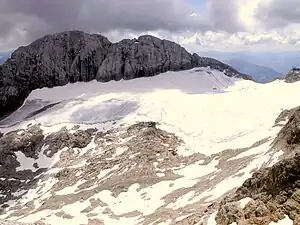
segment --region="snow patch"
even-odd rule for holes
[[[167,206],[168,208],[172,208],[176,210],[182,207],[186,207],[185,206],[190,204],[190,202],[189,202],[191,198],[195,195],[195,191],[191,191],[177,199],[178,200],[174,203],[172,203]]]
[[[248,204],[252,199],[248,197],[247,197],[243,199],[242,199],[238,202],[239,206],[243,209],[245,208],[246,204]]]
[[[19,151],[18,151],[16,152],[15,152],[17,159],[17,160],[20,164],[21,165],[16,168],[16,171],[28,170],[32,170],[34,173],[37,169],[33,167],[33,165],[35,161],[35,159],[28,157],[25,156],[23,152]]]
[[[212,214],[211,214],[208,219],[207,221],[207,225],[217,225],[216,221],[215,220],[216,214],[217,216],[217,212],[216,212]]]
[[[272,222],[268,225],[293,225],[293,221],[287,216],[286,215],[284,219],[277,222],[278,223],[274,222]]]
[[[217,169],[216,167],[219,163],[219,161],[217,160],[213,160],[212,162],[206,165],[201,165],[197,164],[203,162],[201,161],[197,162],[194,164],[189,165],[182,168],[174,171],[177,174],[182,176],[189,177],[189,179],[194,179],[199,178],[206,175],[214,172],[218,170]]]

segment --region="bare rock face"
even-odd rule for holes
[[[283,127],[273,143],[273,147],[287,151],[288,157],[282,160],[269,168],[262,169],[254,173],[252,177],[246,180],[240,188],[239,187],[233,196],[229,196],[222,201],[216,218],[217,224],[228,225],[236,221],[239,224],[259,224],[263,225],[268,224],[272,221],[276,222],[283,219],[287,215],[295,224],[299,224],[300,216],[300,152],[299,148],[300,142],[300,110],[298,106],[297,108],[282,112],[278,119],[288,118],[288,122]],[[242,209],[237,202],[246,198],[253,199]]]
[[[93,132],[91,132],[88,130],[78,130],[73,134],[68,132],[67,128],[63,128],[59,131],[51,134],[45,138],[45,144],[49,147],[45,150],[44,154],[45,154],[49,157],[51,157],[61,149],[65,147],[79,148],[83,148],[87,146],[91,141]]]
[[[153,76],[166,71],[174,71],[190,69],[196,67],[210,66],[211,68],[223,71],[229,76],[241,77],[245,79],[252,79],[251,77],[240,73],[231,67],[214,59],[200,57],[195,54],[192,55],[179,45],[173,42],[159,39],[149,35],[142,36],[137,39],[130,40],[126,39],[116,43],[112,43],[104,36],[93,34],[89,34],[79,31],[68,31],[66,32],[49,35],[37,40],[25,47],[18,48],[4,64],[0,68],[0,117],[4,116],[20,107],[24,100],[29,94],[33,90],[38,88],[59,86],[74,82],[81,81],[85,82],[95,79],[104,82],[112,80],[129,79],[148,76]]]
[[[292,68],[294,69],[290,70],[288,74],[286,75],[285,82],[289,83],[293,83],[299,81],[300,79],[300,68]]]
[[[97,66],[98,61],[102,59],[106,49],[111,45],[107,38],[99,35],[91,35],[76,31],[71,32],[65,32],[53,35],[49,35],[35,41],[31,44],[25,47],[18,48],[4,64],[0,68],[0,100],[1,116],[8,112],[17,109],[31,91],[37,88],[58,86],[67,84],[68,82],[85,81],[93,79],[93,69],[92,65]],[[88,71],[85,67],[89,67]]]
[[[16,153],[21,152],[26,157],[37,158],[39,152],[42,146],[42,142],[44,138],[42,131],[38,126],[33,126],[25,130],[21,130],[13,131],[7,134],[0,138],[0,173],[5,177],[6,174],[14,174],[17,167],[21,165],[16,158]]]
[[[61,205],[70,205],[91,197],[92,204],[80,212],[87,214],[100,205],[106,206],[101,200],[92,198],[95,193],[110,189],[115,197],[126,191],[134,184],[140,183],[144,187],[151,186],[158,182],[180,177],[171,170],[162,170],[166,165],[179,166],[183,160],[177,153],[177,149],[184,142],[173,133],[159,129],[156,122],[140,122],[130,125],[124,125],[104,131],[99,131],[93,128],[83,130],[76,126],[69,130],[64,127],[58,131],[48,134],[37,140],[36,136],[43,133],[39,125],[30,126],[25,129],[4,134],[0,140],[1,146],[14,158],[15,164],[6,164],[8,171],[1,171],[0,194],[0,215],[11,215],[3,218],[8,219],[15,216],[28,216],[39,211],[61,209]],[[49,180],[54,181],[51,190],[46,190],[49,195],[46,200],[39,200],[40,204],[35,208],[34,201],[38,200],[33,198],[29,201],[26,196],[30,191],[39,190],[46,185]],[[15,151],[22,152],[31,140],[41,146],[34,150],[40,153],[36,161],[30,156],[25,158],[14,155]],[[68,194],[61,195],[57,192],[75,184],[79,184],[78,191],[73,191]],[[63,211],[57,211],[54,216],[69,219],[75,217]],[[89,224],[105,224],[100,220],[89,218]],[[24,224],[0,220],[0,225]],[[12,148],[10,141],[20,142],[19,146]],[[35,225],[48,224],[41,218]],[[0,169],[3,164],[0,150]],[[107,175],[102,175],[105,170],[111,170]],[[159,176],[158,170],[162,172],[165,176]],[[38,191],[38,195],[43,199],[43,194]],[[24,197],[28,202],[19,202]],[[23,163],[23,168],[17,168]],[[149,214],[149,219],[153,217]]]
[[[17,198],[12,194],[20,188],[27,189],[38,181],[36,177],[47,169],[41,165],[38,164],[38,160],[41,154],[50,159],[54,154],[65,147],[70,148],[84,148],[92,141],[92,135],[97,131],[94,129],[81,130],[79,129],[71,133],[65,128],[62,129],[45,137],[42,130],[38,124],[33,126],[30,126],[26,129],[12,131],[0,137],[0,171],[1,177],[0,188],[1,192],[0,199],[0,205],[7,201],[9,199],[13,199]],[[35,162],[27,168],[22,167],[22,159],[19,158],[20,155],[24,155],[22,158],[30,159]],[[5,208],[5,204],[1,207]],[[1,208],[0,206],[0,214],[1,212]]]
[[[42,147],[40,143],[44,138],[44,136],[41,129],[37,125],[35,126],[29,127],[28,130],[20,130],[14,131],[7,133],[4,137],[0,138],[0,146],[1,152],[4,151],[9,151],[13,152],[22,151],[25,156],[27,157],[36,158],[37,154],[37,149],[40,149]]]
[[[242,186],[236,191],[235,195],[224,199],[220,206],[218,213],[216,217],[217,224],[228,225],[234,222],[241,224],[259,224],[263,225],[268,224],[272,221],[276,221],[284,219],[285,214],[291,219],[295,221],[299,220],[300,210],[300,153],[298,152],[292,157],[281,161],[273,166],[273,167],[261,170],[253,174],[252,178],[247,179]],[[237,202],[247,197],[253,199],[243,208],[239,207]]]
[[[140,38],[131,40],[126,39],[114,44],[110,50],[109,56],[105,59],[98,70],[97,79],[105,81],[116,79],[116,80],[125,79],[131,79],[139,77],[152,76],[162,72],[165,72],[170,70],[175,71],[179,70],[190,69],[197,65],[192,64],[192,57],[186,50],[176,43],[160,39],[149,35],[138,37]]]
[[[281,116],[284,117],[285,115],[285,119],[288,119],[288,121],[283,127],[278,134],[276,138],[273,143],[273,147],[281,148],[289,150],[294,150],[295,148],[299,148],[300,140],[300,108],[296,106],[296,108],[288,110],[283,111],[279,117],[278,120]]]

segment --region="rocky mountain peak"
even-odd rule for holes
[[[35,41],[29,45],[18,48],[6,62],[0,68],[0,109],[1,107],[0,117],[5,115],[15,110],[22,105],[23,101],[29,94],[33,90],[38,88],[60,86],[70,83],[80,81],[84,82],[94,80],[105,82],[112,80],[131,79],[148,76],[153,76],[168,71],[176,71],[190,69],[196,67],[205,67],[209,66],[214,69],[224,71],[226,75],[241,77],[245,79],[251,79],[251,77],[240,73],[231,67],[221,62],[214,59],[201,57],[195,54],[191,55],[182,47],[174,42],[163,40],[150,35],[145,35],[141,36],[137,39],[125,39],[117,43],[111,43],[106,37],[96,34],[88,34],[81,31],[68,31],[45,36]]]
[[[296,68],[296,67],[292,69],[291,69],[287,75],[286,74],[285,82],[290,83],[296,82],[300,80],[300,68]]]

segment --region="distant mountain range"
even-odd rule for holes
[[[0,65],[4,63],[10,56],[12,52],[12,51],[8,52],[0,52]]]
[[[276,78],[285,76],[283,75],[285,74],[274,70],[274,69],[264,66],[257,65],[253,63],[243,60],[239,58],[233,58],[224,62],[232,66],[242,73],[246,73],[252,75],[252,76],[257,82],[262,83],[266,83],[271,81],[275,79]]]
[[[242,73],[250,74],[257,82],[265,83],[273,80],[279,77],[283,77],[291,68],[300,66],[300,52],[222,52],[211,51],[198,53],[202,56],[213,57],[228,64],[232,66]]]

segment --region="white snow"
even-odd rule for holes
[[[207,225],[217,225],[216,220],[215,222],[215,218],[217,214],[217,212],[216,212],[212,214],[211,214],[207,221]]]
[[[190,215],[194,215],[192,214],[186,214],[188,215],[184,215],[177,218],[176,219],[177,222],[182,220],[190,216]]]
[[[44,150],[47,150],[48,146],[43,146],[41,149],[40,153],[39,151],[38,159],[34,159],[29,157],[26,157],[23,152],[20,151],[16,152],[15,153],[20,164],[20,166],[15,169],[18,171],[27,170],[31,170],[34,172],[38,170],[40,168],[51,168],[55,163],[59,161],[60,158],[60,154],[64,151],[68,149],[66,148],[64,148],[59,151],[50,158],[48,157],[44,154]],[[33,167],[33,164],[37,162],[38,168]]]
[[[43,146],[39,154],[38,160],[36,161],[40,169],[41,168],[50,168],[56,164],[59,161],[61,153],[64,151],[65,151],[69,148],[66,147],[60,150],[50,158],[46,156],[43,152],[49,148],[49,146]]]
[[[240,200],[238,203],[243,210],[245,207],[252,199],[248,197],[245,198]]]
[[[102,170],[98,176],[98,180],[100,181],[104,179],[104,178],[108,178],[108,177],[112,176],[112,172],[118,169],[119,168],[119,164],[115,165],[114,166],[114,167],[108,169]],[[111,174],[108,176],[106,175]]]
[[[17,157],[17,160],[20,164],[20,166],[16,168],[17,171],[28,170],[36,171],[36,170],[33,166],[33,165],[35,161],[35,159],[28,157],[25,156],[23,152],[19,151],[15,152],[15,153]]]
[[[164,177],[166,175],[163,173],[157,173],[155,174],[159,177]]]
[[[128,147],[121,147],[123,148],[119,147],[115,149],[117,150],[116,151],[112,156],[112,158],[114,158],[122,154],[128,150]]]
[[[211,196],[206,200],[207,202],[212,201],[220,197],[229,191],[236,187],[238,187],[242,185],[244,181],[250,177],[251,177],[252,173],[255,168],[259,169],[262,165],[264,163],[270,159],[270,155],[265,155],[261,154],[263,155],[258,156],[249,164],[244,169],[240,170],[234,175],[225,179],[218,183],[215,187],[210,190],[208,190],[200,195],[203,196]],[[244,174],[241,176],[235,176],[240,173]]]
[[[134,154],[130,156],[129,155],[129,159],[132,159],[140,154],[140,152]]]
[[[58,195],[63,195],[74,194],[79,186],[85,182],[84,180],[81,180],[74,185],[66,187],[61,190],[56,192],[55,194]]]
[[[23,132],[25,131],[21,130],[16,133],[19,135],[21,135],[25,133]]]
[[[275,153],[272,157],[272,161],[269,165],[269,167],[273,166],[275,164],[279,161],[279,157],[283,155],[284,153],[281,149],[280,151]]]
[[[284,219],[277,222],[278,223],[272,222],[268,225],[293,225],[293,221],[287,216],[286,215]]]
[[[13,194],[15,197],[18,197],[26,193],[28,191],[24,190],[20,190],[16,192]]]
[[[240,148],[250,146],[257,141],[272,135],[272,126],[281,109],[291,108],[297,106],[297,102],[290,96],[296,96],[299,84],[289,84],[279,81],[263,85],[226,77],[221,72],[213,71],[212,74],[206,73],[210,70],[203,67],[203,72],[197,72],[193,70],[178,72],[168,72],[158,76],[125,81],[103,83],[95,82],[70,84],[60,87],[39,89],[32,92],[28,98],[29,100],[40,99],[51,102],[64,101],[64,106],[51,109],[41,114],[36,120],[49,129],[54,126],[60,126],[67,124],[86,124],[95,125],[105,122],[119,120],[124,123],[132,124],[136,121],[151,120],[161,122],[160,127],[173,132],[182,137],[190,154],[197,152],[205,154],[213,154],[229,148]],[[274,98],[273,93],[281,93],[280,98]],[[211,88],[216,86],[217,90]]]
[[[173,171],[179,175],[181,175],[187,177],[192,180],[192,179],[199,178],[213,172],[217,171],[217,168],[214,166],[218,165],[219,161],[217,160],[213,160],[212,162],[206,165],[200,165],[196,163],[191,165],[185,166],[182,168],[178,170]]]
[[[192,204],[189,202],[192,197],[194,196],[195,192],[196,191],[191,191],[186,194],[178,198],[176,202],[174,203],[169,204],[168,206],[169,208],[178,209],[187,205]]]
[[[271,128],[282,109],[288,109],[298,106],[298,98],[300,83],[287,84],[283,81],[277,81],[264,85],[225,76],[223,73],[202,67],[200,72],[196,69],[178,72],[168,72],[157,76],[124,81],[102,83],[94,81],[86,83],[69,84],[62,87],[44,88],[33,91],[27,100],[36,100],[40,99],[52,103],[62,101],[58,106],[47,110],[31,120],[24,121],[16,125],[0,127],[0,131],[5,133],[15,129],[25,128],[29,123],[40,123],[45,135],[57,131],[65,126],[70,129],[75,125],[80,125],[81,129],[93,127],[104,131],[122,124],[131,124],[141,121],[155,121],[159,123],[159,128],[174,133],[185,142],[177,149],[180,156],[188,156],[198,152],[207,155],[212,155],[228,149],[247,148],[266,137],[271,139],[262,145],[244,152],[228,160],[234,160],[253,155],[253,161],[236,174],[223,180],[214,187],[210,187],[199,195],[194,191],[190,191],[168,204],[167,208],[178,209],[207,197],[206,201],[210,202],[220,197],[228,191],[240,185],[252,175],[253,169],[260,168],[266,161],[272,166],[284,152],[280,151],[268,153],[272,141],[281,127]],[[137,224],[141,221],[139,217],[125,218],[121,217],[119,221],[102,212],[106,209],[110,209],[116,216],[132,212],[137,210],[145,216],[150,215],[165,204],[164,197],[176,190],[193,187],[204,176],[218,171],[219,160],[215,159],[210,163],[202,166],[203,160],[190,165],[181,164],[178,168],[166,168],[183,177],[175,180],[165,180],[139,190],[140,184],[134,184],[127,190],[114,197],[109,189],[95,194],[92,198],[101,200],[108,205],[104,207],[98,207],[91,213],[99,213],[99,217],[104,220],[105,224],[118,224],[121,220],[125,225]],[[91,202],[87,200],[64,206],[60,209],[76,217],[69,221],[54,216],[55,210],[38,212],[22,219],[26,222],[32,222],[45,217],[45,222],[55,224],[87,224],[87,216],[79,212],[89,206]],[[50,190],[57,181],[53,178],[45,181],[41,180],[36,189],[31,189],[19,199],[19,204],[25,204],[34,199],[36,208],[50,196]],[[17,158],[21,165],[17,170],[29,169],[36,171],[32,165],[36,162],[39,167],[50,168],[48,173],[62,168],[52,168],[59,158],[63,149],[50,158],[40,154],[38,160],[25,157],[23,153],[16,152]],[[122,169],[116,164],[113,168],[101,171],[98,177],[99,181],[112,176],[116,169]],[[55,194],[70,194],[77,190],[78,184],[63,189]],[[157,177],[164,177],[165,170],[157,168],[158,163],[154,163]],[[112,158],[118,157],[125,152],[128,148],[118,148]],[[96,149],[93,141],[87,148],[78,152],[78,156],[82,156],[86,149]],[[209,217],[209,225],[215,225],[214,214]],[[13,115],[8,119],[15,120],[23,120],[17,115]],[[72,168],[77,168],[87,163],[83,160],[80,164]],[[130,160],[141,153],[137,153],[129,156]],[[245,205],[246,199],[242,199],[241,208]],[[31,113],[24,110],[22,116]],[[11,207],[17,202],[9,202]],[[274,98],[274,93],[281,94]],[[47,149],[45,145],[41,152]],[[163,162],[163,158],[156,161]],[[166,225],[172,221],[165,221]],[[127,165],[131,168],[136,165]],[[244,175],[235,176],[240,173]],[[76,176],[80,175],[79,171]]]
[[[231,160],[235,160],[240,159],[244,157],[246,157],[264,153],[268,151],[270,147],[271,142],[272,144],[272,139],[271,141],[269,141],[257,147],[253,148],[250,149],[240,154],[235,157],[230,158],[229,161]]]
[[[101,83],[94,80],[90,82],[86,83],[79,82],[59,87],[55,87],[55,92],[53,92],[52,88],[45,88],[34,90],[28,98],[28,100],[41,99],[44,101],[51,101],[55,102],[60,101],[77,99],[84,100],[97,96],[107,94],[113,97],[117,96],[116,93],[122,93],[138,91],[141,92],[153,91],[153,88],[158,89],[168,89],[170,90],[179,88],[189,92],[213,92],[213,85],[219,90],[234,84],[234,81],[239,79],[230,78],[224,75],[222,72],[214,71],[210,74],[211,70],[208,68],[201,68],[202,72],[194,72],[200,69],[177,72],[167,72],[154,77],[146,77],[137,79],[122,81],[111,81],[107,83]],[[112,92],[113,89],[115,93]]]

